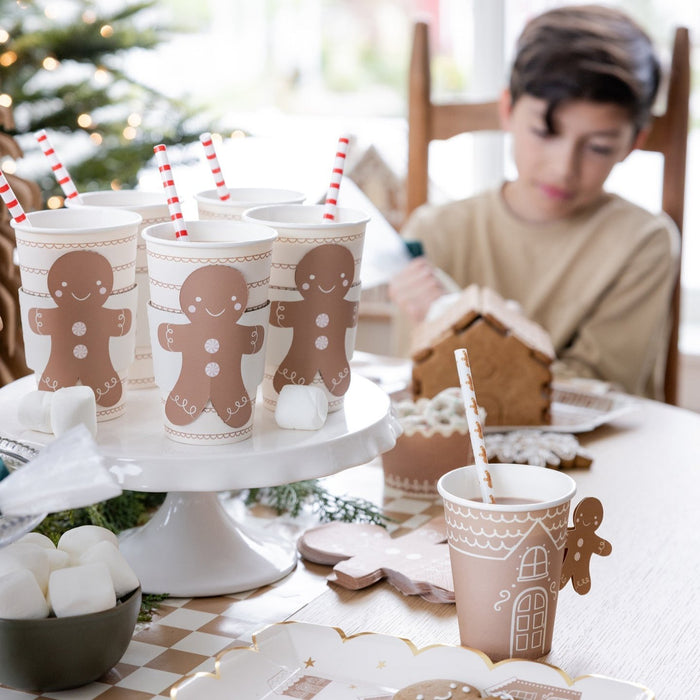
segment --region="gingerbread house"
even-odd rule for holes
[[[492,290],[472,285],[464,290],[456,301],[439,317],[423,324],[417,330],[412,345],[413,375],[413,398],[432,397],[447,387],[460,385],[453,351],[463,347],[468,350],[478,403],[486,410],[486,425],[509,426],[544,425],[550,423],[551,387],[551,367],[555,354],[549,335],[542,327],[528,319],[516,308]]]

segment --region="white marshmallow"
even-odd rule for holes
[[[21,569],[26,569],[32,573],[43,595],[47,592],[49,573],[49,563],[47,550],[37,545],[26,543],[13,543],[0,551],[0,573],[7,573]]]
[[[97,562],[102,562],[107,565],[111,576],[116,595],[120,597],[136,589],[139,585],[139,580],[123,555],[115,545],[107,541],[102,541],[93,545],[80,556],[80,564],[85,564]]]
[[[47,391],[33,391],[23,396],[18,405],[18,419],[22,424],[31,429],[59,436],[79,424],[84,424],[93,436],[97,435],[96,401],[93,390],[88,386],[79,385],[59,389],[55,392]]]
[[[94,438],[97,434],[96,402],[94,392],[89,386],[80,386],[65,387],[55,391],[50,406],[50,419],[52,432],[58,437],[79,424],[84,424],[88,429]]]
[[[50,409],[53,396],[53,392],[36,390],[25,394],[21,399],[18,405],[18,419],[25,426],[30,429],[46,433],[52,433],[50,413]]]
[[[284,385],[278,397],[275,412],[275,419],[279,427],[285,429],[310,430],[319,430],[325,423],[328,412],[328,400],[324,391],[320,387],[301,385]]]
[[[20,569],[0,576],[0,618],[9,619],[31,619],[44,618],[49,615],[49,607],[41,590],[36,580],[30,571],[26,569]]]
[[[93,525],[85,525],[68,530],[62,534],[57,545],[57,549],[65,551],[69,554],[72,560],[78,561],[82,553],[88,549],[93,545],[101,541],[108,541],[118,547],[118,540],[116,535],[105,528]]]
[[[56,547],[52,540],[47,536],[37,532],[31,532],[24,535],[15,542],[18,544],[34,544],[48,550],[55,550]]]
[[[49,583],[49,598],[53,611],[57,617],[64,617],[99,612],[114,607],[116,603],[116,597],[108,567],[102,562],[64,568],[53,571],[50,576]]]
[[[49,564],[49,572],[69,566],[71,562],[70,554],[62,550],[54,549],[52,550],[46,550]]]

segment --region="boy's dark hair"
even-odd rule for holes
[[[510,90],[513,103],[525,93],[548,102],[545,118],[547,129],[553,133],[553,114],[559,104],[566,101],[580,99],[620,105],[627,110],[637,132],[649,122],[660,79],[660,66],[649,37],[629,16],[612,8],[594,5],[581,5],[558,8],[548,11],[530,20],[524,28],[516,45],[516,54],[510,78]]]

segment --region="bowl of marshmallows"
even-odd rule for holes
[[[119,550],[117,537],[105,528],[89,525],[66,530],[56,545],[47,537],[38,533],[30,533],[0,550],[0,682],[13,688],[40,691],[53,691],[85,685],[101,677],[121,659],[131,639],[140,609],[141,591],[138,579]]]

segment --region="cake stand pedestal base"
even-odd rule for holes
[[[175,597],[194,597],[224,595],[256,588],[276,581],[288,574],[296,565],[296,548],[294,542],[286,542],[277,537],[266,538],[257,533],[247,532],[230,517],[219,500],[217,493],[205,492],[174,492],[168,494],[164,503],[146,525],[123,533],[120,537],[120,549],[140,580],[144,593],[166,593]]]

